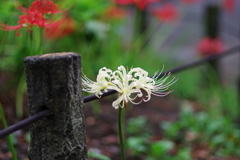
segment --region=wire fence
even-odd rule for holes
[[[160,77],[169,72],[174,73],[175,73],[189,69],[195,67],[202,65],[213,60],[219,59],[228,55],[235,53],[240,50],[240,44],[237,45],[229,49],[217,54],[214,54],[210,56],[203,58],[199,60],[185,65],[179,66],[163,73],[160,73],[159,75]],[[44,110],[34,115],[19,122],[0,131],[0,138],[2,138],[12,133],[29,125],[39,120],[51,115],[52,114],[48,111],[50,110]],[[86,103],[99,99],[96,95],[90,95],[83,98],[83,103]],[[106,92],[99,98],[101,98],[117,93],[117,91],[113,90],[108,90],[108,92]]]

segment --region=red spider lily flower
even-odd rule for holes
[[[50,0],[37,0],[33,2],[32,3],[28,10],[22,6],[20,5],[22,4],[18,4],[18,7],[17,7],[21,12],[26,13],[32,12],[36,12],[44,14],[54,14],[63,12],[63,11],[59,9],[57,4],[54,3]]]
[[[0,29],[6,31],[11,31],[16,30],[16,35],[18,36],[20,35],[19,32],[21,28],[26,27],[29,31],[35,25],[39,27],[39,28],[46,27],[44,28],[49,28],[49,27],[57,25],[57,23],[52,23],[52,21],[45,19],[43,14],[35,12],[32,12],[28,14],[21,15],[17,26],[11,26],[1,23],[0,24]]]
[[[48,39],[55,39],[64,37],[73,33],[76,31],[76,24],[74,20],[70,17],[69,16],[65,16],[56,22],[55,23],[56,25],[51,26],[45,30],[44,37]]]
[[[1,23],[0,24],[0,29],[6,31],[11,31],[16,30],[16,34],[17,36],[21,35],[19,34],[19,30],[24,27],[28,28],[28,30],[34,26],[35,25],[40,26],[38,27],[43,27],[45,23],[45,20],[42,14],[38,13],[33,13],[31,14],[21,15],[17,26],[11,26]]]
[[[176,6],[170,3],[165,3],[167,4],[163,4],[161,7],[154,10],[153,13],[156,17],[163,21],[170,21],[174,20],[178,18],[178,10]]]
[[[216,38],[215,38],[206,37],[202,39],[199,43],[197,47],[199,52],[200,52],[201,55],[206,56],[213,54],[217,54],[221,52],[222,51],[223,51],[224,46],[222,41],[220,39]]]
[[[137,5],[140,10],[144,10],[148,5],[150,3],[160,1],[158,0],[134,0],[135,4]]]
[[[234,8],[234,7],[236,4],[236,0],[224,0],[223,3],[224,8],[228,11],[232,12]]]
[[[27,9],[23,7],[20,5],[18,7],[19,10],[25,14],[21,15],[17,26],[10,26],[3,23],[0,23],[0,29],[6,31],[11,31],[16,30],[16,35],[18,36],[20,35],[19,32],[21,28],[26,27],[29,31],[35,25],[41,28],[43,27],[46,28],[52,27],[56,25],[58,25],[59,22],[54,22],[53,24],[52,20],[47,20],[45,14],[53,14],[57,13],[62,12],[62,11],[58,9],[57,5],[52,2],[53,1],[47,0],[35,0],[30,7],[30,9]]]
[[[136,4],[140,10],[144,10],[148,5],[149,3],[154,2],[161,1],[159,0],[115,0],[115,3],[122,5],[132,4]]]
[[[32,4],[29,9],[30,11],[35,12],[39,12],[45,14],[52,14],[61,12],[62,11],[58,9],[58,5],[49,0],[37,0],[33,2],[32,3]]]
[[[122,9],[118,7],[114,6],[112,6],[108,8],[105,14],[107,15],[105,16],[111,18],[116,19],[122,19],[126,16],[126,12]]]

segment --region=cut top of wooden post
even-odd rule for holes
[[[80,55],[75,53],[67,52],[63,53],[54,53],[28,57],[26,57],[24,61],[25,65],[26,79],[27,83],[28,103],[30,116],[46,109],[50,111],[50,116],[42,120],[38,121],[30,126],[30,133],[31,139],[29,151],[29,160],[83,160],[87,159],[87,153],[85,129],[83,106],[81,88],[81,72]]]
[[[70,52],[61,52],[59,53],[50,53],[34,56],[30,56],[25,58],[24,61],[39,61],[48,60],[52,60],[62,58],[71,58],[72,56],[79,57],[80,57],[80,55],[76,53]]]

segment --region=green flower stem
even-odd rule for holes
[[[23,96],[26,89],[25,76],[23,73],[19,81],[16,94],[16,115],[18,118],[22,118],[23,114]]]
[[[122,124],[122,117],[123,113],[122,115],[123,110],[124,109],[120,107],[118,113],[118,133],[120,145],[121,153],[121,160],[125,160],[124,146],[123,139]]]
[[[140,33],[140,26],[139,28],[140,24],[139,25],[140,21],[140,17],[141,13],[139,12],[141,12],[136,6],[135,10],[134,21],[134,25],[133,30],[134,28],[133,35],[133,40],[136,40],[140,34],[139,31]]]
[[[16,152],[15,151],[12,140],[9,134],[7,137],[8,144],[12,154],[12,158],[13,160],[17,160]],[[7,128],[8,127],[7,124],[4,113],[2,109],[1,103],[0,105],[0,114],[4,128]]]
[[[33,39],[32,45],[35,45],[31,47],[33,48],[32,49],[30,55],[41,55],[42,53],[42,40],[43,32],[44,28],[40,28],[36,26],[34,26],[32,31],[33,31],[32,33]]]
[[[146,40],[146,33],[145,33],[147,28],[146,25],[146,11],[144,11],[140,10],[137,6],[135,9],[134,22],[133,30],[134,28],[133,35],[133,42],[135,43],[134,45],[135,49],[139,50],[140,48],[144,47],[144,43]]]
[[[43,38],[43,34],[44,28],[39,28],[39,42],[38,51],[38,55],[44,54],[41,52],[43,52],[42,48]]]

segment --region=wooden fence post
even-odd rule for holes
[[[80,56],[75,53],[65,52],[67,53],[56,53],[27,57],[24,59],[26,76],[28,97],[29,114],[31,116],[43,110],[48,109],[50,113],[48,117],[38,121],[30,125],[30,136],[31,140],[29,148],[29,160],[84,160],[88,159],[87,152],[85,129],[85,121],[83,107],[81,88],[81,71]]]

